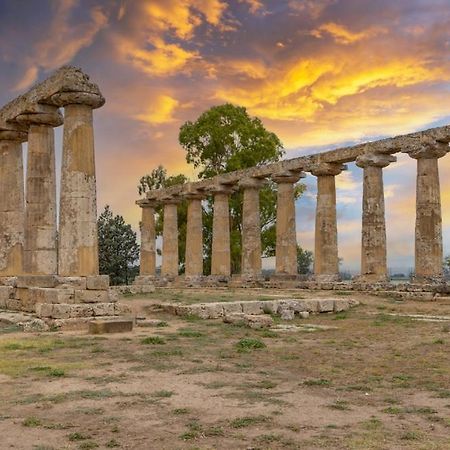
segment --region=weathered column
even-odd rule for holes
[[[244,178],[239,183],[239,187],[243,189],[243,204],[242,243],[241,276],[247,279],[256,279],[262,277],[262,257],[261,234],[260,203],[259,193],[261,188],[264,184],[264,180],[253,178]]]
[[[388,154],[374,153],[365,153],[357,158],[356,163],[357,166],[363,168],[363,191],[362,214],[362,239],[361,262],[361,273],[360,280],[370,282],[388,281],[386,239],[385,210],[383,178],[383,173],[382,169],[388,166],[392,162],[397,161],[396,157]]]
[[[415,243],[415,281],[440,281],[443,274],[442,217],[441,212],[440,187],[438,164],[438,159],[444,156],[450,149],[448,143],[442,143],[427,139],[423,139],[420,145],[416,148],[404,150],[411,157],[417,160],[416,212]]]
[[[99,275],[97,222],[96,188],[94,138],[93,121],[93,108],[98,108],[104,104],[104,99],[101,95],[79,92],[69,92],[52,95],[52,102],[60,106],[64,106],[64,124],[60,203],[58,248],[59,252],[58,271],[60,276],[78,276]]]
[[[24,272],[33,275],[53,275],[57,273],[57,236],[56,213],[56,184],[55,161],[54,132],[53,128],[62,125],[63,121],[62,116],[57,107],[46,105],[35,105],[35,111],[17,116],[16,121],[29,125],[26,182],[25,240],[24,261]]]
[[[24,180],[23,167],[22,142],[26,141],[27,136],[25,132],[10,130],[0,130],[0,243],[0,277],[16,276],[23,273],[24,220]]]
[[[142,213],[140,225],[141,244],[140,247],[140,276],[148,276],[150,277],[155,276],[156,262],[156,256],[155,241],[156,237],[155,226],[155,203],[149,200],[143,199],[145,200],[138,200],[137,203],[141,208]]]
[[[202,202],[203,195],[195,192],[190,192],[185,195],[188,201],[187,218],[185,260],[185,277],[191,279],[200,278],[203,274],[203,234],[202,213],[203,215],[201,200]]]
[[[178,236],[178,229],[177,206],[179,200],[175,198],[163,199],[164,208],[163,237],[161,275],[167,277],[174,277],[178,276],[179,268]]]
[[[297,258],[296,217],[295,219],[295,206],[294,185],[302,178],[306,176],[304,173],[299,173],[287,172],[274,175],[272,178],[277,184],[277,206],[276,229],[276,264],[275,277],[290,278],[294,278],[298,275]]]
[[[335,176],[339,174],[344,168],[343,164],[319,163],[311,172],[317,179],[317,184],[318,188],[317,193],[316,221],[315,232],[314,272],[316,280],[321,281],[335,281],[339,280],[339,268],[336,211],[336,197]]]
[[[211,189],[214,194],[213,219],[212,255],[211,266],[211,275],[218,277],[229,277],[231,274],[230,237],[229,199],[229,196],[232,191],[232,187],[223,185],[219,185]]]

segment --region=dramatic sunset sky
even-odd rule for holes
[[[267,128],[277,133],[285,146],[287,158],[353,143],[410,132],[450,123],[450,0],[81,0],[0,0],[0,103],[4,104],[65,63],[79,66],[99,85],[108,103],[95,112],[99,211],[108,203],[137,229],[140,211],[134,204],[139,177],[162,163],[170,173],[183,172],[195,178],[177,141],[179,127],[187,120],[195,120],[201,112],[213,105],[230,102],[247,107],[250,114],[259,116]],[[415,162],[402,154],[385,172],[389,262],[391,268],[407,268],[413,265],[415,200]],[[344,267],[357,270],[359,266],[361,215],[361,170],[350,164],[349,170],[338,177],[338,219],[340,256],[344,257]],[[308,192],[297,204],[298,238],[303,247],[313,249],[316,179],[307,176]],[[450,156],[440,159],[445,249],[450,254]],[[59,148],[62,132],[58,128],[57,135]]]

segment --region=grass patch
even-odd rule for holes
[[[29,417],[25,419],[24,420],[22,423],[23,426],[32,428],[41,426],[42,425],[42,421],[38,418],[33,416],[34,417]]]
[[[338,400],[333,403],[326,406],[329,407],[327,408],[343,411],[348,411],[352,409],[349,406],[347,401],[342,400]]]
[[[91,436],[89,435],[78,432],[74,432],[74,433],[69,434],[68,439],[72,442],[87,440],[91,438]]]
[[[308,386],[328,386],[332,383],[329,380],[320,378],[321,379],[309,379],[304,381],[303,384],[303,385]]]
[[[256,416],[247,416],[239,418],[234,419],[230,422],[230,426],[233,428],[244,428],[264,423],[270,422],[271,418],[266,416],[260,415]]]
[[[187,408],[177,408],[172,411],[174,415],[185,415],[190,413],[191,411]]]
[[[160,398],[168,398],[175,394],[174,393],[173,391],[163,390],[159,390],[161,391],[156,391],[151,394],[153,396],[151,397]]]
[[[162,345],[166,344],[166,342],[162,337],[158,336],[149,336],[141,340],[141,344],[148,345]]]
[[[238,352],[247,352],[258,349],[266,348],[266,344],[260,340],[255,338],[242,338],[235,344],[235,348],[236,346]]]
[[[183,337],[194,338],[203,337],[204,335],[204,334],[196,330],[185,328],[187,329],[182,329],[178,330],[178,335]]]

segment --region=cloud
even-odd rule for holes
[[[328,34],[334,39],[336,43],[345,45],[352,44],[359,41],[374,37],[378,35],[387,33],[387,30],[385,28],[377,27],[370,27],[360,32],[353,32],[344,26],[333,22],[329,22],[320,26],[312,31],[311,33],[314,37],[318,38],[322,38],[324,34]]]
[[[54,3],[55,7],[54,16],[48,28],[44,34],[44,38],[40,39],[32,45],[32,53],[24,58],[25,62],[24,76],[15,85],[14,90],[23,90],[27,88],[36,81],[40,69],[48,71],[63,65],[71,61],[79,52],[83,48],[90,46],[98,32],[107,26],[108,22],[108,18],[101,7],[96,6],[88,11],[88,20],[74,23],[72,23],[71,18],[72,12],[78,5],[78,0],[61,0]]]
[[[159,95],[157,98],[153,99],[151,105],[144,113],[138,114],[135,117],[141,121],[143,121],[153,125],[154,124],[162,124],[169,123],[174,121],[173,113],[175,109],[179,106],[179,102],[175,99],[168,95]]]

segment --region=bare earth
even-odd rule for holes
[[[274,295],[286,297],[329,297],[331,293],[292,292],[248,290],[222,291],[181,291],[165,289],[146,296],[124,298],[140,315],[165,320],[167,326],[135,329],[133,333],[99,336],[71,333],[22,334],[11,328],[0,329],[0,449],[7,449],[209,449],[450,449],[450,320],[434,322],[412,320],[402,314],[450,316],[450,303],[444,300],[428,303],[349,294],[363,303],[347,313],[315,315],[306,320],[296,319],[288,324],[320,324],[335,327],[327,330],[286,332],[261,331],[193,318],[184,320],[152,310],[152,304],[160,301],[185,302],[267,299]],[[240,348],[236,345],[243,338],[251,338]],[[265,344],[263,348],[247,348],[258,342]]]

